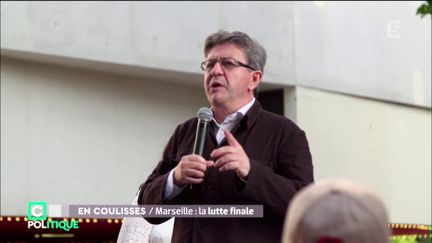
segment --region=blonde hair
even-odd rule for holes
[[[337,179],[333,179],[310,185],[306,187],[295,196],[292,201],[287,212],[282,239],[282,243],[306,243],[329,242],[358,243],[380,243],[389,242],[390,231],[388,225],[388,219],[384,204],[381,201],[376,195],[360,186],[345,180]]]

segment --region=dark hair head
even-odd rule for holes
[[[266,52],[263,46],[243,32],[237,31],[231,32],[231,33],[223,30],[219,30],[218,32],[214,33],[207,37],[205,41],[204,50],[205,58],[212,48],[218,45],[226,43],[232,43],[238,47],[242,49],[247,59],[248,65],[252,67],[256,70],[260,70],[264,74],[264,68],[266,61]],[[257,88],[254,91],[255,96],[257,96]]]

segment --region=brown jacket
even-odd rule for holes
[[[264,205],[264,218],[175,218],[172,242],[179,243],[197,242],[195,243],[218,242],[228,243],[235,242],[280,242],[285,213],[289,203],[295,193],[305,186],[313,181],[313,171],[312,160],[305,133],[287,118],[263,110],[260,104],[256,101],[232,132],[249,157],[251,164],[249,175],[246,184],[239,179],[234,171],[220,172],[212,167],[207,170],[205,178],[201,184],[186,188],[177,196],[168,202],[163,199],[164,186],[170,171],[176,166],[183,156],[192,153],[197,121],[195,117],[178,126],[165,148],[162,159],[142,187],[138,202],[140,204],[257,204]],[[209,128],[206,139],[203,155],[204,159],[211,160],[209,154],[217,147],[227,145],[225,140],[218,146],[216,141],[212,124]],[[155,224],[164,222],[168,218],[145,218],[149,222]]]

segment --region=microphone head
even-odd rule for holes
[[[203,120],[207,122],[210,122],[213,118],[213,114],[210,108],[206,107],[202,107],[202,109],[201,107],[197,113],[197,116],[199,120]]]

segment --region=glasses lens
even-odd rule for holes
[[[222,66],[226,69],[230,70],[234,68],[237,64],[237,63],[234,59],[226,58],[227,59],[222,59],[220,63],[221,63]]]
[[[217,60],[208,60],[206,61],[204,66],[206,71],[208,71],[212,70],[217,62]]]
[[[201,67],[204,71],[208,72],[212,70],[216,64],[218,61],[222,67],[226,70],[231,70],[238,66],[242,66],[253,69],[250,67],[244,64],[243,64],[232,58],[223,58],[221,59],[210,59],[203,62],[202,61]]]

